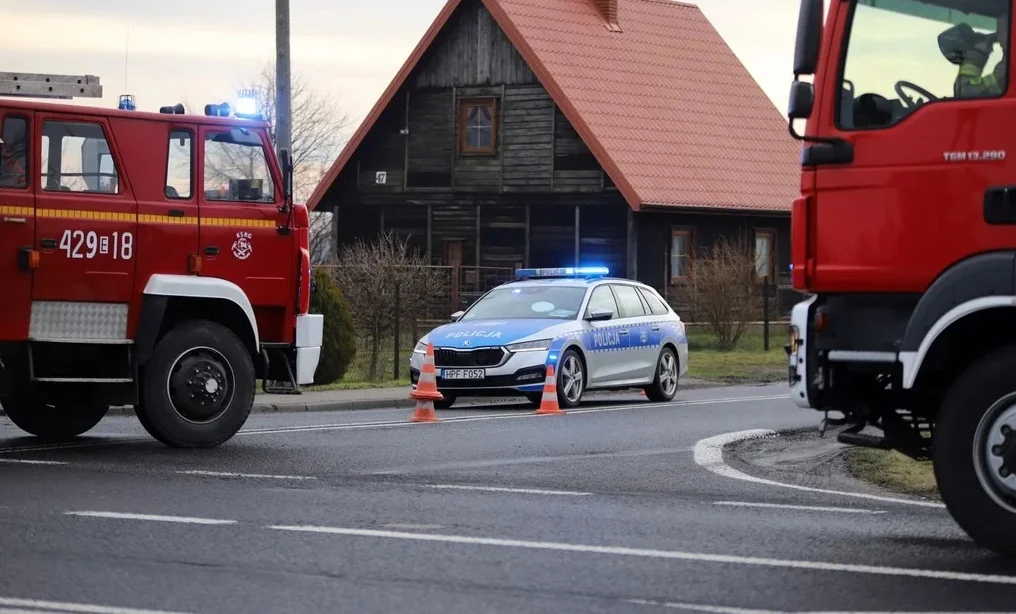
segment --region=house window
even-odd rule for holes
[[[768,230],[755,230],[755,251],[756,271],[759,277],[763,277],[768,276],[772,282],[775,280],[775,256],[774,252],[775,238],[775,232]]]
[[[496,100],[491,98],[482,99],[465,99],[460,101],[459,112],[459,145],[460,153],[473,154],[489,154],[495,152],[497,118],[496,111]]]
[[[690,229],[672,229],[672,234],[670,251],[671,269],[671,282],[673,283],[685,280],[688,276],[690,267],[692,244],[692,234]]]

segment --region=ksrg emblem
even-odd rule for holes
[[[245,260],[251,256],[253,248],[251,240],[253,235],[249,232],[242,231],[237,233],[236,238],[232,246],[232,252],[235,258],[241,260]]]

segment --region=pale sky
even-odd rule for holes
[[[98,75],[104,87],[104,101],[84,99],[80,103],[114,106],[120,93],[134,94],[142,111],[186,101],[200,109],[205,103],[232,100],[236,85],[247,78],[252,78],[265,63],[274,61],[274,0],[170,0],[51,0],[29,3],[19,0],[0,0],[0,19],[4,32],[0,40],[0,71]],[[291,0],[292,69],[301,74],[309,86],[336,96],[357,124],[372,106],[444,4],[444,0]],[[789,88],[799,0],[698,0],[699,6],[780,110],[784,112]]]

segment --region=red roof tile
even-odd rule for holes
[[[599,161],[634,210],[647,205],[788,211],[799,192],[800,145],[789,136],[784,118],[697,7],[668,0],[617,0],[620,32],[610,32],[593,0],[482,0],[485,5]],[[315,207],[461,0],[449,0],[392,83],[361,125],[307,205]]]

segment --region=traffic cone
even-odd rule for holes
[[[410,398],[418,401],[411,421],[416,422],[439,422],[434,407],[434,401],[444,399],[443,395],[436,388],[436,371],[434,361],[433,344],[428,343],[417,386],[410,394]]]
[[[547,414],[549,415],[566,413],[559,407],[558,397],[556,389],[556,377],[553,365],[547,365],[547,373],[540,407],[533,413],[538,414]]]

